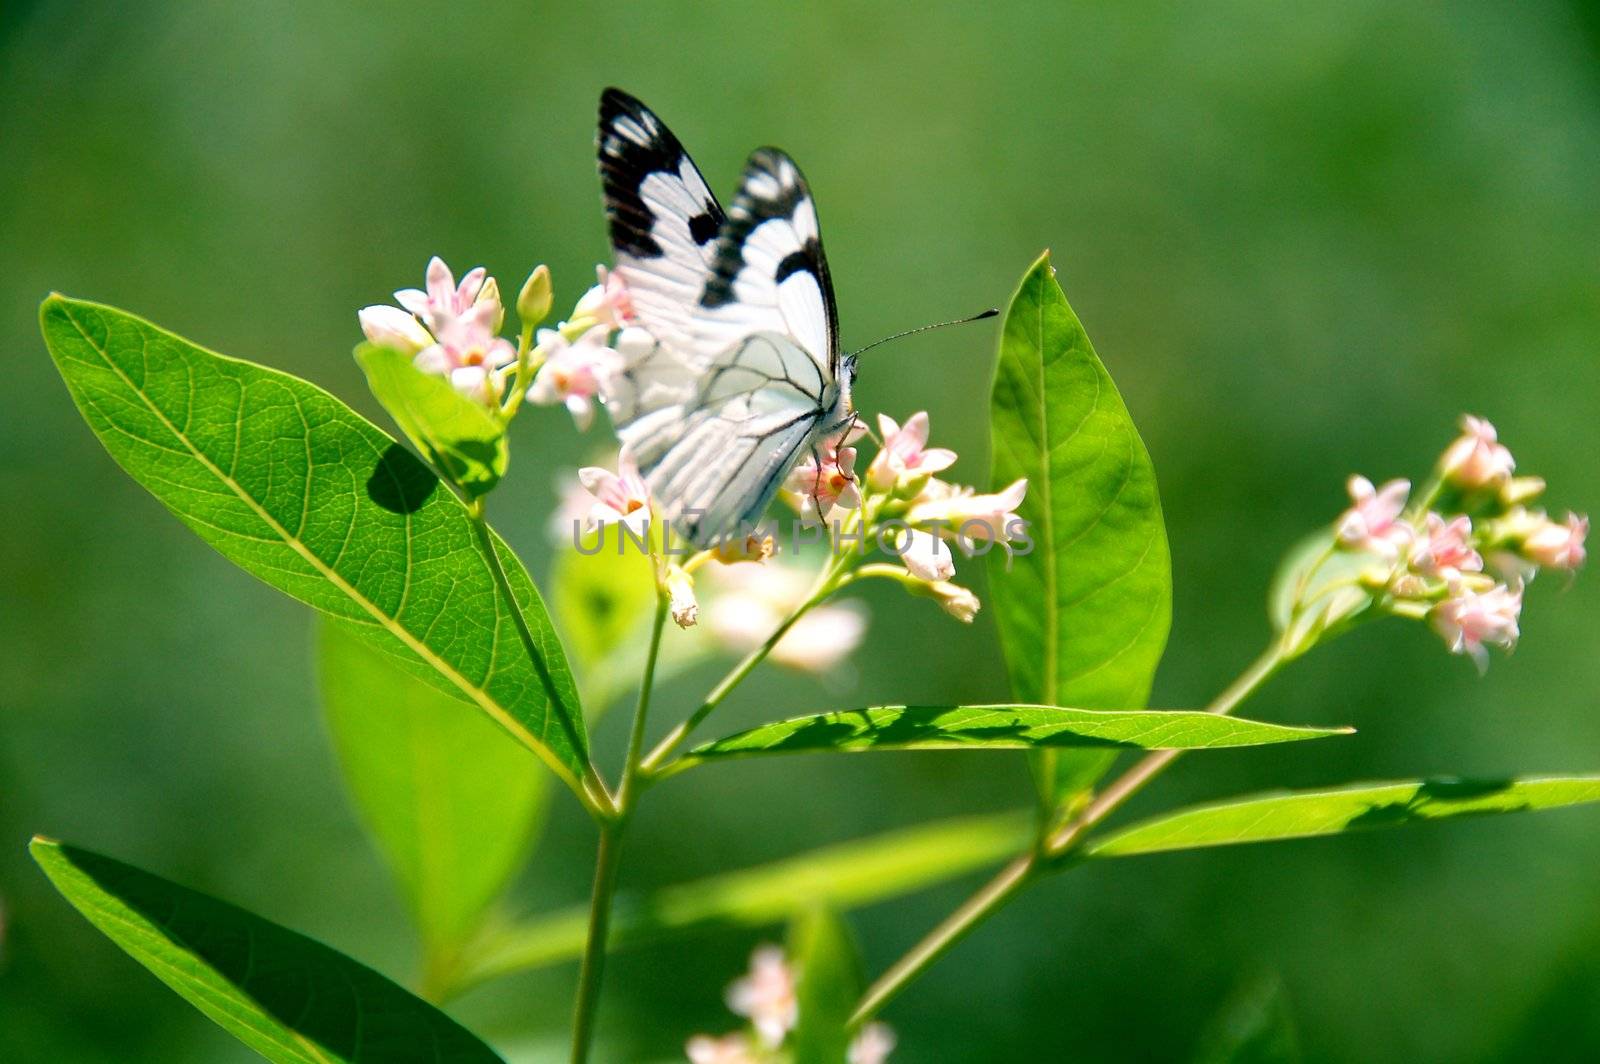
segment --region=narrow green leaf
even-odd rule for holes
[[[511,550],[497,540],[497,550],[542,654],[530,661],[477,542],[465,507],[409,452],[330,394],[292,376],[207,351],[130,314],[105,306],[52,295],[41,308],[42,328],[52,356],[85,418],[119,464],[207,542],[248,572],[357,631],[433,684],[473,703],[550,765],[574,790],[588,758],[575,689],[561,646],[534,586]]]
[[[1125,406],[1060,287],[1047,253],[1036,261],[1022,281],[1006,315],[991,403],[992,477],[996,489],[1025,476],[1030,487],[1018,514],[1029,523],[1032,551],[1009,559],[1001,551],[991,551],[990,584],[1014,697],[1023,702],[1108,709],[1135,709],[1144,705],[1167,638],[1171,611],[1170,559],[1153,466]],[[1048,756],[1038,768],[1050,778],[1075,787],[1090,786],[1110,765],[1115,752],[1100,750]]]
[[[1115,749],[1198,749],[1252,746],[1350,734],[1354,729],[1285,726],[1195,711],[1108,711],[1025,705],[984,706],[889,706],[823,713],[767,724],[695,747],[680,762],[776,753],[835,751],[986,748],[997,749],[1066,748]]]
[[[1449,778],[1360,785],[1330,790],[1277,792],[1201,806],[1158,817],[1089,842],[1082,853],[1089,857],[1113,857],[1234,844],[1335,835],[1362,830],[1392,827],[1453,817],[1538,810],[1600,801],[1600,776],[1475,780]]]
[[[760,927],[787,920],[795,914],[819,906],[841,911],[903,895],[998,863],[1032,842],[1029,816],[1014,812],[947,820],[830,846],[784,860],[665,888],[642,898],[619,894],[614,910],[611,945],[620,948],[713,926]],[[503,975],[573,960],[583,953],[587,918],[586,908],[576,907],[534,918],[484,940],[474,954],[472,966],[453,987],[454,991]]]
[[[426,989],[441,985],[462,944],[479,928],[488,909],[526,858],[534,832],[545,816],[549,776],[534,757],[468,705],[401,671],[394,662],[339,626],[322,625],[320,640],[320,677],[325,715],[352,799],[401,884],[424,944]]]
[[[499,1056],[444,1014],[362,964],[315,941],[234,906],[108,858],[37,836],[30,846],[33,857],[63,896],[106,936],[204,1014],[266,1059],[283,1064],[330,1064],[334,1062],[496,1062]]]
[[[482,403],[463,395],[446,378],[417,369],[412,357],[396,350],[364,343],[357,348],[355,358],[366,374],[371,391],[407,436],[446,477],[473,497],[490,492],[505,474],[509,457],[504,424]]]
[[[792,1064],[837,1064],[845,1060],[850,1041],[848,1022],[864,988],[863,964],[856,944],[845,921],[830,909],[816,908],[801,914],[792,924],[788,939],[788,956],[798,974],[795,991],[798,1021],[788,1043],[792,1052]]]

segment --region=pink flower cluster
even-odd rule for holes
[[[684,1047],[690,1064],[776,1064],[789,1058],[784,1045],[799,1020],[796,973],[779,946],[763,944],[753,952],[749,972],[730,984],[725,998],[731,1011],[748,1019],[749,1029],[720,1036],[696,1035]],[[866,1025],[848,1047],[845,1064],[884,1064],[897,1043],[893,1031],[881,1022]]]
[[[1434,480],[1420,502],[1410,502],[1411,483],[1394,479],[1377,488],[1365,477],[1353,476],[1347,485],[1352,504],[1335,524],[1335,540],[1343,549],[1367,553],[1389,565],[1384,592],[1399,605],[1425,607],[1428,621],[1453,653],[1470,656],[1481,670],[1487,666],[1487,646],[1511,650],[1518,641],[1525,586],[1541,568],[1572,572],[1584,562],[1589,518],[1569,512],[1560,522],[1520,504],[1543,493],[1542,479],[1514,477],[1515,461],[1488,420],[1468,415],[1461,420],[1462,434],[1443,452]],[[1461,512],[1447,513],[1433,508],[1442,502],[1454,505]]]
[[[481,266],[468,272],[458,284],[446,263],[436,255],[427,266],[424,289],[404,289],[393,293],[397,306],[377,305],[364,308],[357,314],[365,335],[373,343],[411,354],[418,369],[448,378],[458,391],[488,403],[499,404],[506,383],[508,370],[516,360],[516,348],[497,334],[505,316],[497,284]]]

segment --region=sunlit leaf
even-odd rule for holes
[[[476,705],[542,758],[573,787],[586,761],[586,742],[565,655],[525,569],[502,542],[496,547],[541,652],[531,661],[519,640],[508,604],[498,592],[463,505],[408,451],[324,390],[286,374],[212,353],[127,313],[54,295],[41,307],[42,328],[52,356],[85,418],[118,463],[213,547],[250,573],[358,631],[425,679]]]
[[[473,1035],[438,1010],[362,964],[315,941],[241,909],[108,858],[42,837],[30,845],[34,858],[64,897],[107,937],[203,1013],[264,1058],[282,1064],[330,1064],[334,1062],[495,1062],[501,1059]]]
[[[991,402],[992,480],[996,490],[1025,476],[1029,492],[1018,514],[1029,523],[1032,550],[1010,559],[999,550],[990,552],[990,586],[1014,696],[1021,702],[1109,709],[1135,709],[1144,705],[1166,641],[1171,615],[1170,559],[1153,466],[1125,406],[1060,287],[1047,253],[1026,274],[1007,311]],[[1037,758],[1036,770],[1060,785],[1062,796],[1093,783],[1112,763],[1112,750],[1062,752]]]
[[[352,798],[401,884],[424,943],[424,987],[430,989],[444,983],[461,945],[479,928],[486,912],[525,859],[535,830],[545,815],[549,775],[532,755],[470,706],[399,670],[395,663],[340,627],[323,624],[320,639],[320,676],[325,714]]]
[[[1350,734],[1353,729],[1285,726],[1195,711],[1109,711],[1025,705],[983,706],[887,706],[816,714],[764,725],[695,747],[679,766],[702,760],[776,753],[879,750],[1084,748],[1095,749],[1199,749],[1252,746]]]
[[[863,964],[855,942],[845,921],[832,910],[817,908],[803,913],[792,924],[788,938],[788,957],[797,970],[796,994],[798,1022],[788,1041],[793,1053],[793,1064],[837,1064],[845,1059],[850,1040],[847,1024],[864,988]]]
[[[399,351],[365,343],[356,349],[356,360],[366,374],[371,391],[403,431],[434,466],[472,497],[492,490],[505,473],[509,456],[503,423],[484,404],[460,393],[446,378],[417,369],[412,357]]]
[[[1089,842],[1081,853],[1089,857],[1112,857],[1235,844],[1334,835],[1363,830],[1393,827],[1453,817],[1538,810],[1600,801],[1600,776],[1476,780],[1436,779],[1357,785],[1336,789],[1271,793],[1201,806],[1163,815]]]
[[[761,927],[779,923],[816,906],[844,910],[906,894],[995,864],[1028,845],[1032,838],[1029,816],[1021,812],[953,819],[837,844],[773,863],[670,886],[643,897],[618,895],[610,945],[619,948],[713,926]],[[576,959],[584,948],[587,908],[575,907],[531,919],[485,940],[455,990],[498,976]]]

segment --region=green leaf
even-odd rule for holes
[[[225,1030],[268,1060],[285,1064],[329,1064],[333,1062],[496,1062],[499,1056],[444,1014],[362,964],[315,941],[234,906],[105,857],[37,836],[30,846],[34,858],[64,897],[113,942]]]
[[[863,963],[847,924],[832,910],[817,908],[800,915],[791,926],[788,942],[788,956],[797,974],[795,991],[798,1021],[789,1039],[793,1064],[837,1064],[846,1059],[850,1038],[848,1022],[864,988]]]
[[[483,404],[460,393],[446,378],[417,369],[413,357],[392,349],[364,343],[356,349],[355,358],[364,371],[374,395],[429,461],[469,496],[478,497],[493,489],[506,472],[508,453],[504,423]]]
[[[1089,842],[1082,852],[1086,857],[1113,857],[1243,843],[1326,836],[1462,816],[1529,811],[1600,801],[1600,776],[1478,780],[1448,778],[1359,785],[1329,790],[1276,792],[1197,807],[1163,815]]]
[[[845,910],[905,894],[996,864],[1033,841],[1029,816],[1013,812],[952,819],[837,844],[784,860],[664,888],[642,898],[621,893],[616,900],[610,942],[614,949],[711,927],[763,927],[816,907]],[[487,938],[475,952],[472,965],[452,989],[456,992],[491,978],[572,960],[583,953],[587,919],[587,907],[575,907],[537,917]]]
[[[533,834],[545,815],[549,777],[534,757],[468,705],[400,671],[393,661],[338,626],[322,625],[320,640],[320,676],[325,714],[352,798],[401,884],[424,944],[424,987],[431,990],[447,981],[449,967],[528,854]]]
[[[52,295],[41,308],[42,327],[51,354],[86,420],[118,463],[206,541],[248,572],[357,631],[433,684],[473,703],[540,757],[578,793],[588,756],[572,677],[538,594],[516,556],[498,539],[495,547],[542,653],[530,661],[464,507],[412,454],[324,390],[292,376],[207,351],[132,315],[104,306]]]
[[[992,479],[996,489],[1025,476],[1028,494],[1018,513],[1028,523],[1033,550],[1010,559],[1001,551],[991,551],[990,586],[1014,697],[1021,702],[1132,710],[1144,705],[1169,632],[1171,609],[1170,559],[1153,466],[1128,412],[1056,279],[1047,252],[1027,272],[1007,311],[991,400]],[[1103,750],[1046,756],[1035,766],[1063,798],[1092,784],[1111,765],[1115,752]]]
[[[1112,711],[1024,705],[985,706],[889,706],[816,714],[764,725],[695,747],[679,765],[707,759],[791,752],[980,748],[997,749],[1067,748],[1113,749],[1198,749],[1252,746],[1350,734],[1354,729],[1294,727],[1194,711]]]

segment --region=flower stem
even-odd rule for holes
[[[617,881],[623,825],[618,821],[601,825],[584,954],[581,961],[577,994],[575,1001],[571,1064],[586,1064],[592,1039],[605,960],[612,902]]]
[[[480,498],[469,504],[468,508],[480,546],[500,595],[508,605],[512,619],[529,660],[538,674],[552,711],[556,714],[574,751],[583,751],[586,747],[580,728],[573,716],[573,708],[555,687],[536,639],[512,590],[487,520],[484,501]],[[593,816],[602,820],[615,816],[616,811],[607,787],[590,759],[584,758],[580,797]]]
[[[708,694],[700,706],[685,720],[670,731],[651,751],[639,766],[639,772],[646,777],[654,775],[700,723],[764,660],[783,637],[807,612],[824,601],[840,586],[842,573],[853,555],[838,555],[825,566],[809,596],[784,619],[762,644],[748,653]]]
[[[1103,820],[1175,760],[1181,751],[1170,750],[1148,753],[1035,850],[1020,855],[939,924],[869,987],[849,1020],[853,1029],[861,1026],[965,936],[1037,878],[1058,866],[1091,827]],[[1225,716],[1257,690],[1284,664],[1284,650],[1277,641],[1207,706],[1207,712]]]
[[[586,939],[574,1009],[572,1064],[585,1064],[593,1037],[595,1017],[601,988],[611,913],[620,863],[621,842],[637,798],[638,769],[665,620],[668,613],[669,601],[658,581],[656,611],[622,776],[615,799],[616,817],[601,827]]]

